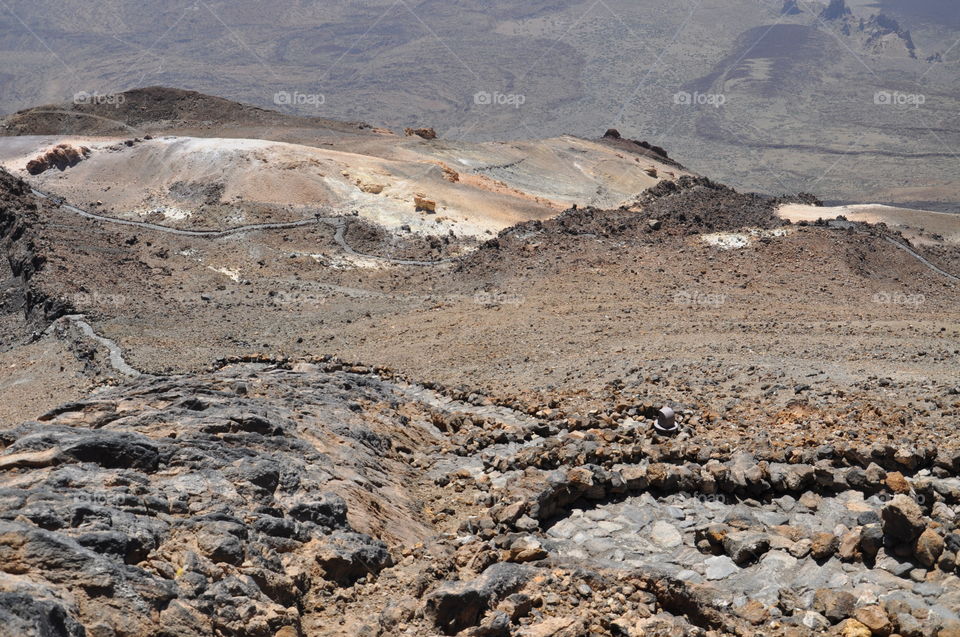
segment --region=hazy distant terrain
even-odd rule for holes
[[[720,183],[867,202],[957,202],[953,31],[928,15],[879,16],[863,3],[639,3],[417,3],[278,6],[244,1],[229,5],[17,4],[4,33],[6,103],[25,109],[0,117],[0,637],[585,637],[819,637],[960,636],[960,214],[877,203],[823,204],[816,196],[748,193]]]
[[[950,0],[914,0],[907,2],[900,0],[882,0],[881,2],[871,3],[867,5],[872,8],[876,7],[880,10],[889,14],[898,19],[902,18],[924,26],[930,28],[940,25],[955,29],[960,27],[960,14],[956,9],[956,4]]]
[[[662,145],[691,168],[741,187],[771,192],[810,190],[828,200],[911,203],[948,209],[960,199],[954,167],[960,143],[958,80],[960,25],[954,5],[946,1],[850,1],[850,17],[820,15],[826,5],[800,0],[795,14],[782,15],[783,0],[689,0],[667,3],[644,0],[598,0],[453,2],[398,0],[323,3],[305,0],[274,3],[165,1],[146,4],[117,0],[92,4],[15,1],[0,9],[0,110],[5,112],[69,99],[79,91],[102,94],[147,85],[180,86],[264,106],[281,106],[288,111],[390,126],[430,125],[448,139],[482,140],[550,137],[565,133],[599,137],[607,127]],[[914,47],[912,53],[902,35],[908,31]],[[870,21],[880,11],[890,19]]]

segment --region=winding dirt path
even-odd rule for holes
[[[95,341],[108,350],[110,366],[119,373],[130,378],[138,378],[144,376],[144,374],[127,363],[124,357],[122,348],[114,341],[98,334],[93,328],[85,319],[84,315],[79,314],[62,316],[61,320],[68,321],[79,328],[87,338]]]
[[[454,260],[454,258],[447,258],[436,260],[422,260],[400,259],[365,253],[356,250],[346,242],[345,233],[349,222],[347,218],[340,216],[324,217],[318,216],[312,219],[288,222],[250,224],[226,229],[208,229],[190,230],[175,228],[154,223],[116,218],[94,213],[69,204],[62,198],[31,187],[31,193],[52,202],[61,208],[85,218],[103,222],[139,228],[181,236],[205,238],[220,238],[244,233],[271,230],[284,230],[324,223],[335,227],[334,240],[344,251],[353,256],[383,261],[396,265],[415,266],[431,266],[443,264]]]
[[[221,230],[211,229],[187,230],[146,222],[115,218],[91,212],[66,203],[63,199],[35,189],[31,188],[33,194],[57,204],[60,208],[86,218],[114,224],[141,228],[181,236],[212,238],[219,238],[244,233],[265,230],[289,229],[317,224],[333,218],[316,218],[290,222],[251,224]]]
[[[402,259],[381,256],[358,252],[349,245],[345,238],[345,234],[348,224],[347,220],[342,217],[334,217],[332,218],[323,218],[320,220],[334,225],[336,229],[334,236],[334,240],[344,251],[353,256],[383,260],[398,265],[421,266],[430,266],[443,264],[455,260],[451,257],[437,260],[429,261]]]
[[[883,236],[886,240],[895,246],[903,250],[915,258],[933,271],[954,281],[960,281],[960,278],[943,270],[930,262],[921,255],[909,247],[888,236]]]

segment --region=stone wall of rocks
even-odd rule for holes
[[[6,256],[8,272],[20,284],[23,307],[15,308],[17,312],[25,314],[28,319],[39,322],[50,321],[68,312],[70,305],[45,288],[37,274],[41,272],[48,258],[49,251],[41,239],[42,233],[36,232],[34,227],[40,220],[36,201],[31,196],[28,184],[0,169],[0,248]]]
[[[761,459],[747,453],[729,453],[695,444],[642,433],[638,428],[608,428],[589,431],[568,430],[501,453],[485,453],[483,474],[458,473],[457,479],[474,480],[488,489],[493,503],[486,516],[465,521],[462,529],[510,546],[509,540],[528,547],[533,535],[546,535],[536,546],[545,554],[566,554],[579,560],[622,562],[636,545],[638,532],[649,538],[646,559],[635,551],[631,566],[655,572],[662,561],[679,565],[674,571],[662,573],[665,581],[681,579],[680,589],[767,567],[766,559],[811,563],[810,585],[816,587],[819,575],[849,568],[862,580],[883,579],[878,595],[857,597],[846,615],[832,611],[821,626],[816,600],[843,592],[827,586],[806,590],[805,584],[784,578],[804,591],[797,604],[774,597],[750,615],[755,624],[782,629],[818,632],[843,622],[843,631],[873,625],[883,635],[888,625],[867,614],[894,614],[892,628],[916,620],[921,634],[949,634],[960,626],[960,574],[958,570],[960,490],[960,452],[947,449],[896,447],[892,445],[844,446],[778,450]],[[646,502],[635,515],[647,516],[662,501],[673,498],[735,505],[737,513],[729,520],[714,520],[714,511],[670,511],[658,522],[618,517],[607,523],[607,511],[617,503]],[[901,607],[877,603],[896,592],[910,593],[917,585],[930,595],[923,601],[916,597],[905,618]],[[679,530],[671,513],[684,521]],[[797,525],[789,524],[795,506]],[[564,546],[576,536],[574,549]],[[673,546],[674,551],[664,551],[663,542]],[[822,522],[807,525],[810,516]],[[761,589],[760,580],[746,580]],[[566,522],[573,511],[577,521]]]
[[[35,421],[0,429],[0,625],[22,635],[101,637],[204,634],[250,636],[452,634],[464,636],[631,635],[952,635],[959,626],[960,454],[941,449],[874,444],[772,449],[753,454],[702,444],[688,436],[660,438],[649,427],[655,406],[622,404],[579,416],[511,399],[497,402],[470,390],[414,383],[398,374],[326,357],[308,362],[251,357],[218,362],[205,375],[142,379],[52,411]]]

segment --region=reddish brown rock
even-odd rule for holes
[[[56,168],[62,170],[74,166],[90,155],[90,149],[86,147],[75,147],[68,144],[59,144],[59,145],[40,156],[30,161],[26,164],[26,169],[29,174],[33,175],[37,175],[52,168]]]
[[[736,611],[737,615],[754,625],[759,625],[765,622],[769,617],[769,612],[766,606],[757,600],[752,600]]]
[[[926,567],[929,568],[936,564],[944,550],[945,543],[943,538],[934,530],[927,528],[920,536],[917,541],[914,553],[918,561]]]
[[[911,487],[901,472],[892,472],[887,474],[885,481],[886,486],[892,492],[896,494],[906,494],[910,493]]]
[[[881,637],[888,637],[893,631],[893,626],[885,610],[881,607],[877,605],[871,605],[856,610],[854,617],[858,621],[870,629],[873,635]]]
[[[424,195],[418,194],[414,196],[415,210],[431,213],[435,213],[437,206],[436,202],[428,199]]]
[[[815,534],[811,539],[812,543],[811,550],[811,555],[817,560],[826,560],[833,556],[839,547],[840,541],[834,534],[824,532]]]
[[[838,550],[838,556],[845,561],[858,561],[862,555],[860,547],[862,536],[861,530],[858,528],[848,532],[841,538]]]
[[[437,135],[433,128],[405,128],[404,132],[406,136],[417,136],[429,140],[436,139]]]

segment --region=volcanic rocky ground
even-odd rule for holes
[[[662,167],[653,187],[610,207],[576,206],[504,227],[495,235],[404,231],[348,209],[249,209],[247,222],[281,225],[245,229],[227,214],[222,191],[197,179],[176,189],[199,219],[148,218],[100,208],[55,191],[56,175],[93,167],[98,151],[41,179],[0,173],[0,232],[4,253],[0,366],[0,634],[81,637],[212,635],[282,637],[322,635],[934,635],[960,635],[960,401],[959,248],[926,232],[922,248],[892,226],[841,219],[790,224],[775,213],[785,206],[817,204],[809,195],[778,199],[746,194],[691,174],[642,146],[614,137],[577,146],[586,153],[631,152]],[[347,124],[279,121],[259,112],[254,123],[289,143],[348,134]],[[665,404],[677,411],[680,433],[661,437],[651,425]],[[499,177],[522,193],[536,173],[501,165]],[[93,132],[23,127],[22,134],[97,136]],[[616,191],[614,175],[594,174],[606,196]],[[30,139],[13,137],[4,157],[18,156]]]

